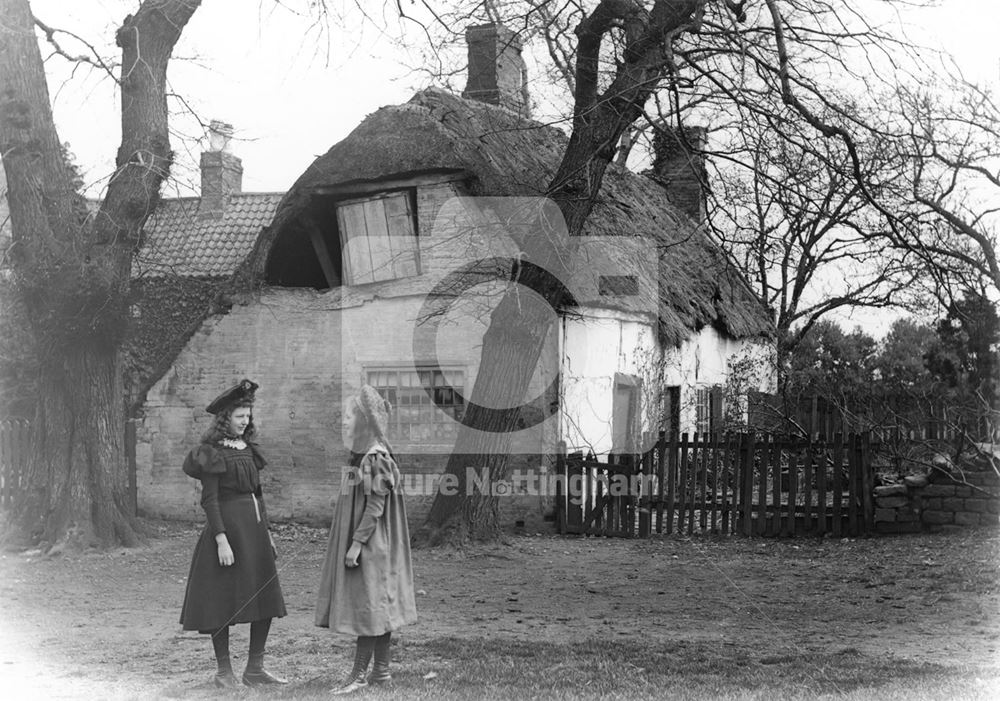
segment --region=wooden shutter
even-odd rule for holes
[[[719,385],[714,385],[710,391],[710,410],[709,431],[718,431],[722,429],[724,408],[724,401],[723,388]]]
[[[344,252],[343,260],[344,264],[344,277],[347,284],[352,285],[374,282],[373,268],[367,234],[367,228],[365,220],[364,202],[350,202],[337,205],[337,216],[342,248]]]
[[[408,193],[397,193],[384,198],[385,217],[387,222],[388,240],[391,253],[394,277],[408,277],[417,275],[419,271],[417,238],[415,232],[415,217],[411,207],[410,197]]]
[[[366,200],[363,205],[368,242],[372,267],[372,276],[375,282],[394,279],[391,250],[389,244],[388,227],[385,214],[384,199]]]
[[[415,232],[414,217],[408,193],[402,192],[364,200],[343,202],[336,206],[342,244],[347,253],[345,257],[345,278],[348,284],[361,284],[389,280],[418,274],[418,250]]]

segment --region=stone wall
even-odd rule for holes
[[[877,533],[901,533],[934,532],[982,526],[996,526],[1000,521],[1000,477],[992,470],[969,471],[949,470],[936,468],[927,474],[906,476],[901,484],[886,485],[875,488],[875,524]]]

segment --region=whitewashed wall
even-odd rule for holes
[[[668,348],[663,357],[663,385],[681,385],[681,403],[680,432],[694,432],[696,422],[695,393],[697,389],[726,384],[731,379],[733,369],[742,366],[749,372],[745,388],[763,392],[774,392],[776,385],[775,353],[773,344],[754,340],[737,340],[723,336],[713,327],[705,327],[690,337],[678,348]],[[741,397],[740,416],[746,417],[746,399],[745,395]]]
[[[562,320],[560,340],[561,376],[561,435],[569,450],[591,451],[597,454],[607,453],[612,447],[612,428],[611,411],[616,373],[646,377],[655,365],[658,355],[654,322],[646,316],[598,309],[592,309]],[[643,430],[649,426],[644,416]]]
[[[746,388],[764,392],[774,392],[775,376],[773,344],[727,338],[709,326],[694,334],[679,347],[660,351],[653,322],[644,316],[592,309],[577,317],[562,319],[560,340],[562,417],[559,429],[568,449],[607,453],[612,447],[611,411],[616,373],[639,376],[643,384],[640,399],[643,431],[652,427],[651,411],[656,403],[659,388],[675,385],[681,387],[680,431],[693,433],[696,421],[695,396],[697,388],[725,385],[736,368],[747,372]],[[744,396],[738,411],[745,417],[746,407]]]

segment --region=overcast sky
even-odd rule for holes
[[[350,19],[346,30],[332,26],[327,37],[311,26],[311,17],[283,9],[271,0],[205,0],[184,32],[169,74],[173,88],[206,121],[216,118],[233,123],[237,139],[233,149],[244,161],[244,189],[250,191],[285,191],[312,160],[342,138],[369,113],[384,105],[403,102],[429,82],[426,75],[411,69],[420,60],[415,52],[407,55],[386,41],[371,25]],[[80,68],[69,82],[66,62],[56,56],[49,61],[56,120],[62,140],[69,143],[89,182],[98,187],[111,168],[119,133],[119,106],[110,81],[95,70]],[[915,31],[952,52],[970,77],[1000,83],[1000,6],[992,0],[947,0],[946,7],[912,12],[907,18]],[[34,12],[50,25],[70,28],[95,42],[110,42],[115,28],[134,3],[111,0],[33,0]],[[174,139],[180,166],[175,173],[180,193],[197,180],[193,167],[201,147],[190,139]],[[179,117],[173,121],[181,136],[202,137],[196,121]],[[340,3],[347,0],[333,0],[329,4],[336,13]],[[285,1],[292,8],[307,2]]]
[[[431,82],[426,74],[413,69],[422,62],[418,50],[404,51],[387,40],[369,23],[332,16],[326,32],[315,26],[310,12],[295,13],[296,6],[308,6],[310,0],[284,0],[280,7],[274,0],[205,0],[183,33],[170,69],[171,87],[202,120],[220,119],[233,124],[236,136],[232,150],[243,159],[245,191],[285,191],[315,158],[349,133],[366,115],[384,105],[401,103]],[[111,167],[120,136],[120,105],[112,83],[100,70],[78,67],[71,76],[69,64],[57,56],[47,61],[57,126],[62,140],[68,142],[89,186],[88,195],[99,196]],[[939,7],[912,11],[904,17],[914,39],[949,51],[970,79],[1000,87],[1000,4],[992,0],[944,0]],[[70,29],[116,57],[112,35],[135,2],[116,0],[33,0],[34,13],[51,26]],[[178,154],[172,181],[165,186],[165,196],[198,194],[197,159],[205,144],[203,130],[175,99],[172,143]],[[862,313],[841,320],[848,326],[858,323],[877,336],[885,317]],[[334,14],[353,5],[353,0],[327,0]],[[62,41],[73,52],[84,52],[83,46],[62,35]],[[461,89],[465,77],[457,75],[454,86]],[[415,47],[422,37],[413,32]],[[529,79],[534,68],[529,54]],[[382,7],[380,1],[365,6]]]

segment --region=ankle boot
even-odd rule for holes
[[[218,665],[218,669],[212,681],[216,687],[227,689],[239,688],[239,683],[234,674],[231,665],[229,657],[217,660]]]
[[[373,665],[373,669],[367,681],[371,684],[385,684],[390,683],[392,679],[389,667],[389,662],[376,659]]]
[[[370,684],[386,684],[392,681],[391,675],[389,670],[391,658],[390,643],[390,633],[383,636],[379,636],[375,641],[373,668],[368,680]]]
[[[219,688],[232,689],[237,688],[239,684],[232,670],[229,648],[229,627],[222,627],[211,636],[217,665],[217,671],[213,679],[214,685]]]
[[[363,670],[359,672],[353,671],[349,678],[340,686],[331,690],[331,694],[336,695],[344,695],[352,693],[368,686],[366,679],[366,672]]]
[[[367,672],[375,644],[375,638],[368,636],[358,636],[354,663],[351,673],[343,684],[331,690],[333,695],[343,695],[352,693],[368,686],[367,677]]]
[[[243,675],[243,683],[248,686],[254,686],[274,684],[287,684],[287,680],[276,676],[267,671],[263,667],[263,655],[254,654],[248,657],[248,663]]]

